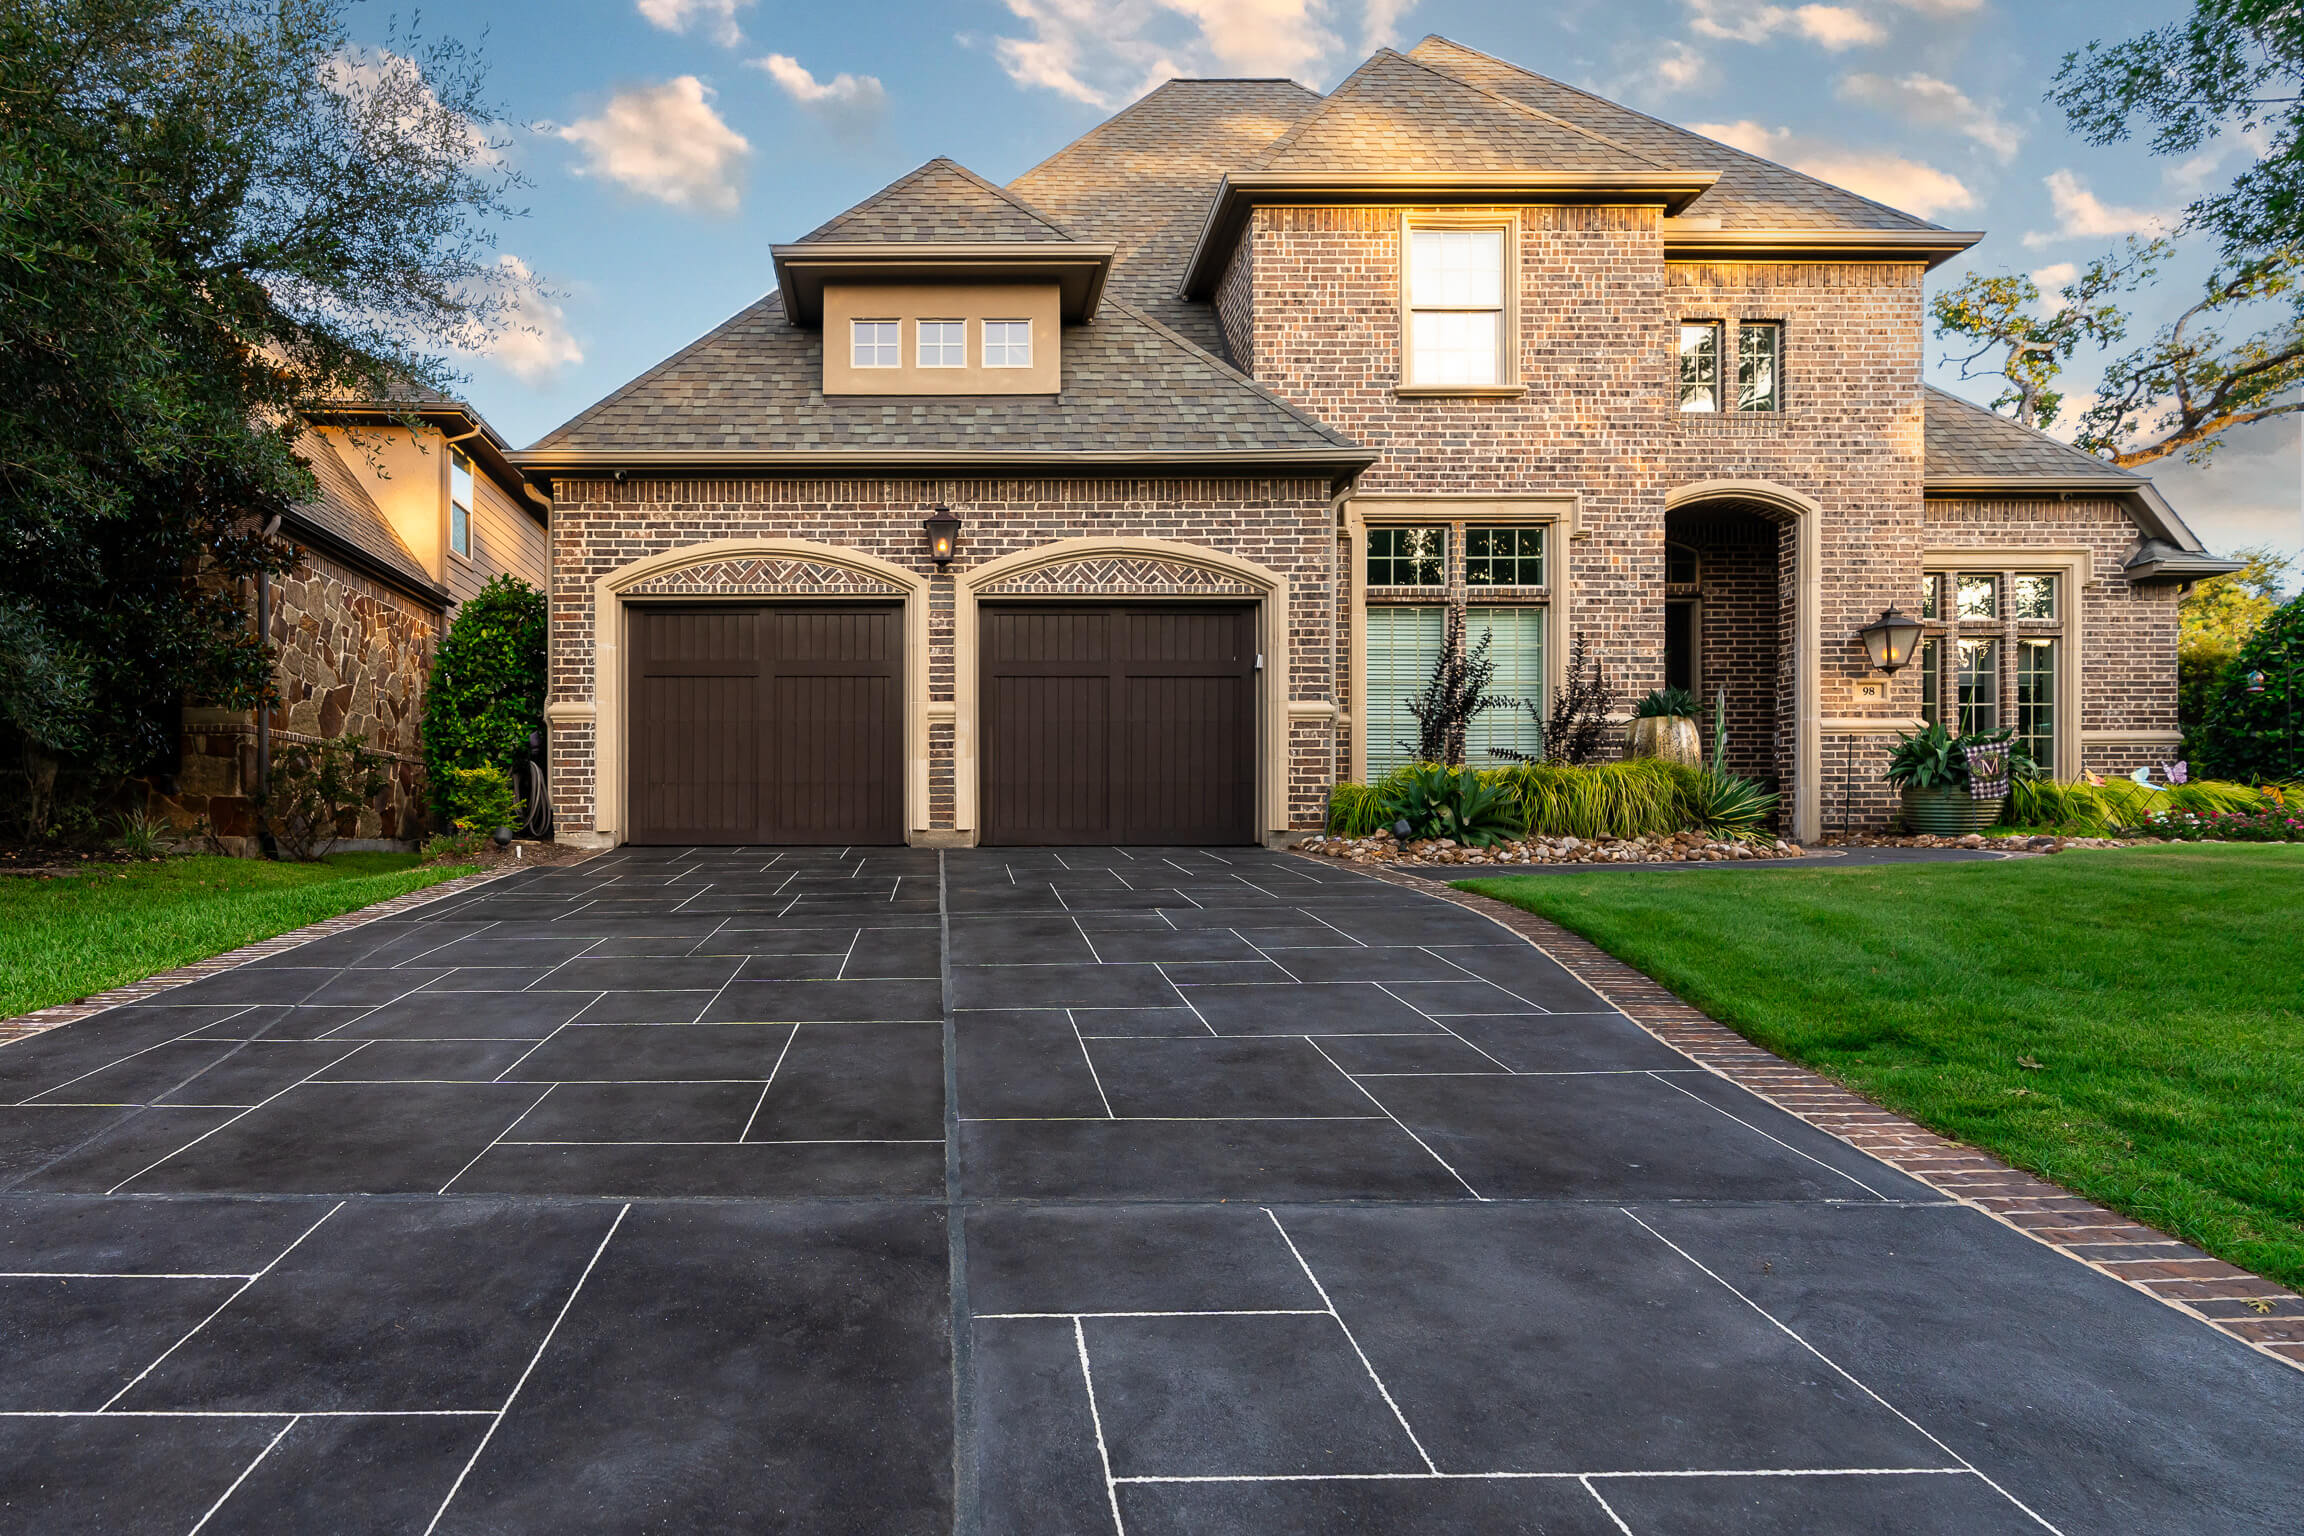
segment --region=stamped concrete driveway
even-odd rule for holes
[[[1898,1533],[2295,1531],[2304,1497],[2304,1378],[1922,1187],[1689,1064],[1504,930],[1450,904],[1302,859],[1234,851],[626,851],[498,883],[0,1050],[0,1503],[9,1533],[947,1532]]]

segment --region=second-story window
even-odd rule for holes
[[[474,501],[474,475],[470,459],[458,449],[450,448],[450,493],[449,544],[454,553],[468,558],[471,553],[471,512]]]
[[[1407,233],[1408,384],[1421,387],[1492,386],[1505,383],[1505,229],[1499,228],[1410,229]]]
[[[1782,326],[1774,322],[1726,322],[1705,320],[1682,322],[1679,333],[1678,409],[1683,413],[1702,414],[1732,410],[1742,413],[1771,413],[1781,409]]]
[[[897,320],[859,320],[851,321],[851,363],[856,368],[895,368],[901,365],[901,322]]]
[[[1779,367],[1782,327],[1772,323],[1746,323],[1739,326],[1737,410],[1747,412],[1773,412],[1779,408]]]
[[[984,346],[984,366],[991,368],[1009,367],[1022,368],[1031,367],[1031,322],[1027,320],[985,320],[983,324]]]
[[[919,320],[918,325],[918,365],[924,368],[960,368],[966,365],[966,322],[959,320]]]
[[[1721,326],[1718,322],[1683,322],[1679,335],[1679,410],[1686,413],[1715,412],[1719,409]]]

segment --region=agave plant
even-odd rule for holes
[[[1708,771],[1700,774],[1689,796],[1691,815],[1702,830],[1741,842],[1760,833],[1775,814],[1780,797],[1751,779],[1722,772]]]
[[[1488,846],[1503,841],[1520,830],[1519,808],[1508,785],[1469,771],[1457,771],[1437,763],[1420,763],[1392,776],[1376,788],[1385,818],[1407,822],[1411,838],[1449,838],[1464,846]]]

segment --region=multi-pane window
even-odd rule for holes
[[[1926,725],[1940,724],[1942,717],[1941,694],[1942,639],[1930,635],[1922,640],[1919,656],[1919,664],[1921,675],[1921,718]]]
[[[984,367],[1031,367],[1031,322],[1027,320],[986,320],[983,324]]]
[[[1935,573],[1928,573],[1923,579],[1921,588],[1920,615],[1923,620],[1935,620],[1940,617],[1939,606],[1940,577]]]
[[[1998,580],[1997,576],[1963,574],[1955,578],[1956,610],[1961,621],[1988,620],[1998,617]]]
[[[1779,324],[1747,324],[1739,326],[1737,409],[1742,412],[1772,412],[1778,409],[1779,391],[1779,368],[1782,328]]]
[[[2036,761],[2051,768],[2056,757],[2054,752],[2058,638],[2047,636],[2020,636],[2016,646],[2016,735]]]
[[[1544,586],[1544,529],[1539,526],[1473,527],[1466,529],[1465,580],[1469,586],[1534,587]]]
[[[851,320],[851,364],[858,368],[893,368],[901,366],[901,322],[893,319],[883,320]]]
[[[449,543],[452,550],[459,555],[469,557],[471,553],[471,512],[474,502],[474,472],[469,458],[459,450],[450,448],[450,498]]]
[[[1716,413],[1731,409],[1740,413],[1771,413],[1781,409],[1782,324],[1705,321],[1683,321],[1679,331],[1679,411],[1693,414]]]
[[[1408,230],[1408,383],[1417,386],[1494,386],[1505,382],[1505,229],[1497,228]]]
[[[918,342],[918,366],[925,368],[961,368],[966,364],[966,322],[961,320],[921,320],[917,322]]]
[[[1961,637],[1957,643],[1957,729],[1960,734],[1991,733],[1999,728],[1999,649],[1997,639]]]
[[[1372,587],[1437,587],[1446,584],[1447,527],[1379,527],[1368,529],[1367,584]]]
[[[1721,327],[1717,322],[1682,323],[1679,335],[1679,410],[1685,413],[1706,413],[1719,411]]]

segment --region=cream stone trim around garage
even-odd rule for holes
[[[1821,544],[1821,504],[1805,494],[1771,482],[1758,480],[1708,480],[1677,487],[1665,493],[1665,511],[1706,501],[1738,500],[1768,505],[1790,517],[1794,526],[1796,565],[1793,651],[1795,720],[1793,836],[1797,842],[1810,842],[1821,836],[1821,738],[1824,726],[1820,702]]]
[[[1487,526],[1530,525],[1547,527],[1544,646],[1547,699],[1556,697],[1565,684],[1569,611],[1574,587],[1569,542],[1578,537],[1580,501],[1575,493],[1499,495],[1451,494],[1352,496],[1342,504],[1345,569],[1340,586],[1349,591],[1347,657],[1351,704],[1339,722],[1353,724],[1348,775],[1355,784],[1367,782],[1366,728],[1367,712],[1366,540],[1371,521],[1380,527],[1432,521],[1477,522]]]
[[[1244,558],[1200,545],[1142,537],[1088,536],[1060,540],[1022,550],[956,574],[954,628],[954,796],[956,833],[972,843],[979,834],[979,590],[1043,566],[1108,557],[1154,558],[1233,577],[1258,591],[1258,647],[1264,663],[1257,726],[1259,831],[1269,837],[1285,834],[1289,829],[1290,721],[1297,716],[1290,696],[1289,585],[1284,576]],[[998,601],[1073,603],[1101,601],[1096,592],[1037,592],[999,595]],[[1117,600],[1241,602],[1241,594],[1181,591],[1152,597],[1133,593]]]
[[[593,583],[594,691],[594,831],[619,844],[628,824],[626,796],[627,701],[623,663],[627,614],[626,591],[644,581],[693,565],[737,559],[796,559],[845,568],[898,588],[904,610],[905,784],[906,826],[914,836],[928,829],[928,577],[854,549],[797,539],[729,538],[685,545],[639,559],[599,578]],[[728,593],[702,589],[692,592],[646,595],[648,604],[692,602],[798,602],[870,600],[866,593]],[[547,706],[547,719],[576,719],[587,701],[560,701]]]
[[[2053,572],[2061,578],[2060,635],[2062,639],[2057,670],[2056,749],[2059,778],[2077,779],[2085,766],[2084,745],[2090,736],[2080,728],[2084,712],[2085,592],[2093,568],[2094,552],[2076,547],[1976,546],[1927,548],[1922,554],[1922,574],[1968,570],[1984,572]],[[2003,632],[1997,621],[1992,632]]]

